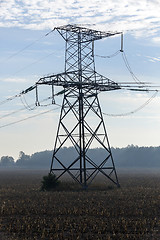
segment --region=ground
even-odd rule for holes
[[[116,239],[121,240],[131,239],[140,240],[156,240],[160,239],[160,176],[159,172],[147,172],[143,173],[140,171],[120,171],[119,177],[121,188],[114,187],[111,182],[105,182],[100,176],[91,188],[86,191],[80,189],[76,189],[75,185],[70,186],[70,182],[65,184],[63,187],[52,192],[46,192],[40,191],[42,176],[47,175],[47,171],[28,170],[16,170],[18,171],[0,170],[0,240],[48,240],[74,240],[78,239],[91,240],[91,239],[108,240]]]

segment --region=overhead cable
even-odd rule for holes
[[[26,110],[26,109],[30,111],[33,110],[34,110],[39,107],[44,107],[48,106],[53,105],[53,103],[49,104],[40,104],[48,100],[52,99],[52,97],[47,97],[49,98],[46,98],[39,102],[40,103],[39,105],[35,105],[35,103],[30,105],[26,102],[27,104],[27,107],[26,105],[23,101],[22,103],[24,106],[24,107],[19,109],[15,111],[13,111],[4,115],[0,116],[0,119],[2,119],[10,116],[20,112]],[[54,105],[56,105],[60,107],[61,107],[61,105],[54,102]],[[26,99],[24,100],[26,101]]]
[[[4,115],[0,117],[0,119],[2,119],[15,114],[26,109],[26,107],[22,107],[24,108],[21,108],[15,111],[13,111]],[[31,106],[32,106],[36,104],[32,104]]]
[[[152,96],[144,103],[139,107],[136,109],[126,113],[116,114],[111,114],[105,113],[103,112],[104,115],[111,117],[119,117],[128,116],[135,113],[139,111],[145,107],[155,98],[158,93],[157,89]]]
[[[41,115],[43,115],[52,111],[55,110],[59,109],[60,108],[58,106],[57,108],[42,112],[42,113],[37,114],[27,117],[23,119],[12,122],[4,125],[1,125],[0,128],[2,128],[10,126],[24,121],[37,117]]]
[[[101,58],[111,58],[116,56],[122,51],[119,50],[114,53],[110,55],[106,56],[102,55],[96,55],[98,54],[94,55]]]
[[[25,94],[30,91],[34,89],[36,86],[37,85],[34,85],[28,88],[24,91],[21,91],[19,94],[9,97],[6,99],[0,102],[0,105],[2,105],[8,102],[9,101],[15,100],[14,99],[19,97],[24,94]]]
[[[122,51],[122,58],[125,64],[125,65],[130,73],[134,81],[137,83],[143,84],[143,82],[139,80],[133,72],[131,68],[127,59],[127,57],[124,51]]]
[[[8,98],[0,102],[0,105],[2,105],[8,102],[9,101],[11,101],[16,98],[20,96],[21,95],[15,95],[13,96]]]
[[[44,57],[37,60],[25,66],[12,74],[12,76],[16,75],[17,73],[21,72],[26,69],[30,67],[30,66],[34,66],[33,65],[38,63],[42,61],[50,56],[55,54],[56,51],[55,51],[51,53],[46,56],[44,56]],[[59,52],[61,49],[63,48],[59,49]]]
[[[35,109],[37,107],[34,103],[34,107],[32,107],[33,105],[32,106],[28,104],[26,100],[24,95],[21,95],[20,99],[25,108],[30,111]],[[23,98],[22,99],[22,97],[23,97]]]
[[[54,29],[44,35],[43,35],[39,38],[27,45],[23,48],[16,52],[12,54],[2,62],[6,62],[19,54],[27,49],[33,45],[37,42],[38,42],[43,38],[44,38],[49,35],[49,34],[55,30],[55,27]]]

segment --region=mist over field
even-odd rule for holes
[[[160,147],[141,147],[130,145],[124,148],[112,148],[112,152],[115,164],[117,168],[141,168],[139,169],[145,168],[156,169],[160,168]],[[21,151],[18,159],[14,159],[13,157],[9,156],[5,156],[1,157],[0,162],[0,167],[3,168],[23,168],[28,169],[32,168],[41,169],[49,169],[50,167],[52,155],[52,151],[48,150],[40,152],[37,152],[31,155],[28,155]],[[65,148],[67,147],[63,148],[59,151],[59,158],[64,159],[65,157],[65,161],[69,161],[75,157],[74,155],[75,155],[74,149],[73,147]],[[89,156],[92,158],[94,162],[98,164],[99,159],[99,155],[101,158],[105,157],[105,150],[100,148],[96,148],[94,149],[90,149],[88,152]]]

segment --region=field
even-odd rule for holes
[[[70,189],[68,182],[62,190],[51,192],[43,192],[39,190],[42,177],[48,172],[16,170],[18,171],[1,171],[0,172],[0,239],[3,240],[56,240],[74,240],[79,239],[110,240],[115,239],[156,240],[160,239],[160,174],[156,173],[144,173],[146,174],[127,172],[120,172],[119,177],[121,188],[111,187],[111,184],[107,185],[100,179],[87,191],[77,190],[74,185]]]

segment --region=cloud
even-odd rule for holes
[[[27,0],[23,1],[19,0],[6,0],[0,2],[1,11],[0,16],[0,27],[17,27],[31,29],[53,29],[53,27],[69,23],[96,24],[96,28],[98,27],[105,30],[131,30],[136,31],[136,37],[147,35],[151,35],[155,36],[159,32],[160,24],[160,17],[159,12],[160,6],[160,2],[155,0],[151,1],[143,0],[128,0],[126,4],[126,0],[107,0],[107,2],[103,0],[91,0],[89,1],[83,0]]]
[[[0,80],[1,81],[9,83],[23,83],[27,82],[27,80],[23,78],[19,78],[15,77],[17,78],[5,78]]]
[[[160,37],[155,37],[151,40],[153,40],[153,42],[159,45],[160,45]]]

